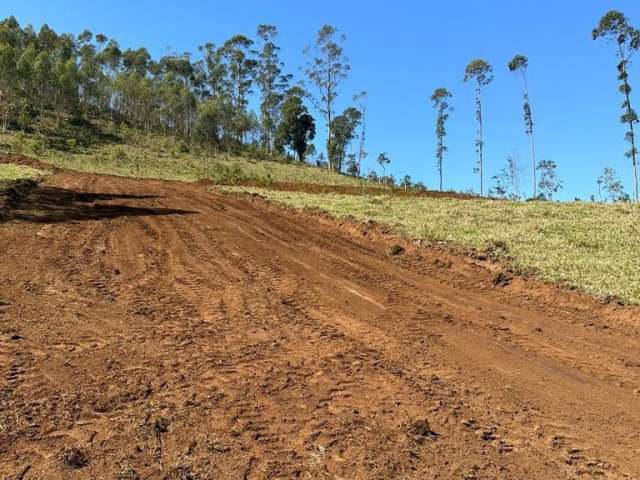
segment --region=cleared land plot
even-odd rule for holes
[[[639,478],[640,335],[636,309],[605,306],[585,296],[539,285],[494,287],[494,273],[476,260],[435,249],[416,249],[406,242],[404,254],[389,256],[393,242],[369,227],[331,221],[250,198],[219,194],[190,184],[56,172],[12,209],[0,223],[3,258],[0,268],[0,477],[63,479],[127,478],[210,479],[320,478],[501,479]]]
[[[533,269],[543,279],[567,284],[597,295],[612,295],[633,303],[640,303],[640,269],[637,262],[640,257],[640,209],[632,204],[604,205],[588,203],[507,202],[475,199],[471,201],[452,198],[406,197],[383,195],[370,196],[364,195],[319,194],[239,187],[230,190],[257,193],[270,199],[290,206],[318,208],[338,217],[352,216],[363,221],[372,220],[390,225],[399,233],[414,238],[451,242],[503,257],[511,257],[515,267],[525,270]]]

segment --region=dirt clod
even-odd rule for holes
[[[415,442],[418,443],[422,443],[427,440],[435,440],[438,436],[431,428],[427,420],[419,420],[412,423],[407,430],[407,436]]]
[[[512,276],[507,273],[503,271],[499,271],[494,277],[492,281],[492,285],[495,287],[503,287],[507,286],[512,282],[513,278]]]
[[[63,464],[72,469],[80,469],[88,465],[89,461],[88,457],[83,451],[79,449],[74,447],[65,449],[62,453],[60,459]]]
[[[397,256],[403,254],[405,251],[404,247],[398,244],[393,244],[389,249],[389,255],[392,256]]]

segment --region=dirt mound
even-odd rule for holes
[[[25,479],[162,478],[226,479],[305,478],[509,479],[640,478],[638,447],[640,427],[640,330],[638,309],[602,304],[586,296],[505,274],[501,278],[487,263],[439,249],[423,248],[370,227],[277,207],[257,198],[220,195],[194,185],[59,172],[50,177],[0,221],[0,457],[0,477]],[[394,244],[404,251],[391,256]]]

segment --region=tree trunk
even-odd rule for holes
[[[635,140],[634,123],[632,117],[629,122],[630,132],[629,130],[630,137],[631,149],[630,154],[632,161],[635,203],[640,205],[640,199],[638,187],[638,183],[637,160],[636,162],[637,153],[635,145]],[[628,75],[626,67],[626,60],[621,44],[619,44],[620,54],[622,69],[622,73],[625,89],[625,96],[628,115],[632,113],[630,98],[630,87],[628,81]]]
[[[479,83],[477,88],[478,110],[479,134],[479,143],[478,147],[479,153],[479,163],[480,185],[480,194],[482,197],[484,193],[483,174],[483,129],[482,112],[481,93],[481,88]]]

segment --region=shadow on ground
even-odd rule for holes
[[[151,216],[196,214],[200,212],[186,210],[152,207],[142,207],[110,203],[115,200],[146,200],[160,197],[149,195],[141,195],[81,192],[55,187],[38,187],[27,196],[18,200],[12,207],[0,212],[0,222],[19,221],[37,223],[61,223],[71,221],[110,219],[125,216]]]

